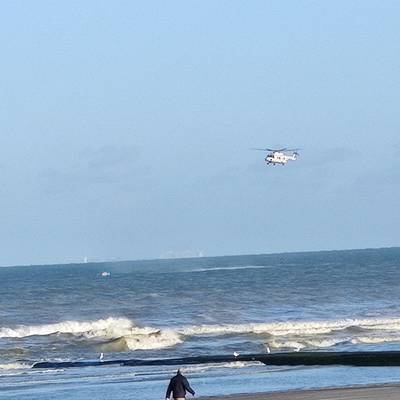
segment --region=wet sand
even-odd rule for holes
[[[298,390],[282,392],[267,393],[249,394],[224,396],[206,397],[202,397],[201,400],[275,400],[359,400],[400,400],[400,385],[390,384],[385,385],[367,386],[359,386],[347,388],[337,388],[313,390]]]

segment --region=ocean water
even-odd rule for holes
[[[162,397],[176,366],[123,367],[119,365],[75,368],[32,369],[33,363],[43,361],[97,361],[103,352],[103,360],[172,358],[193,356],[256,353],[313,350],[335,351],[378,350],[400,350],[400,248],[386,249],[243,256],[70,265],[34,266],[0,268],[0,397],[6,399],[127,399],[137,395],[146,400]],[[185,366],[185,372],[198,395],[209,395],[386,382],[400,382],[400,368],[312,367],[273,367],[254,362],[235,362]]]

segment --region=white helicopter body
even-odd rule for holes
[[[274,152],[269,154],[265,157],[265,161],[269,164],[279,164],[284,165],[289,161],[295,161],[297,158],[297,154],[295,153],[288,155],[282,152]]]
[[[268,151],[268,152],[265,158],[265,162],[266,162],[268,166],[270,164],[275,165],[277,164],[282,165],[286,165],[288,161],[294,161],[298,159],[298,154],[297,149],[287,149],[285,148],[276,150],[267,148],[265,149],[256,149],[254,150]]]

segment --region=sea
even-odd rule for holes
[[[158,260],[10,267],[0,268],[0,399],[140,399],[147,400],[164,398],[168,382],[178,367],[182,368],[197,396],[219,395],[367,384],[400,382],[400,367],[298,366],[273,366],[254,361],[211,362],[202,364],[124,366],[120,363],[109,364],[104,361],[136,359],[151,360],[237,354],[261,354],[283,352],[321,351],[400,350],[400,248],[376,249]],[[64,364],[50,368],[33,368],[33,364],[45,361]],[[98,360],[102,363],[74,366],[68,363]]]

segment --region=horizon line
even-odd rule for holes
[[[297,254],[318,253],[341,252],[359,251],[378,250],[400,249],[400,246],[384,246],[382,247],[350,248],[340,249],[331,249],[309,250],[287,251],[267,253],[254,253],[236,254],[214,255],[207,256],[187,257],[165,258],[148,258],[136,259],[114,260],[93,261],[81,262],[65,262],[57,263],[35,264],[8,265],[0,266],[0,268],[37,267],[66,266],[70,265],[73,266],[79,265],[115,263],[142,262],[159,261],[163,262],[167,261],[178,260],[204,259],[228,257],[253,256],[265,256],[284,255]]]

